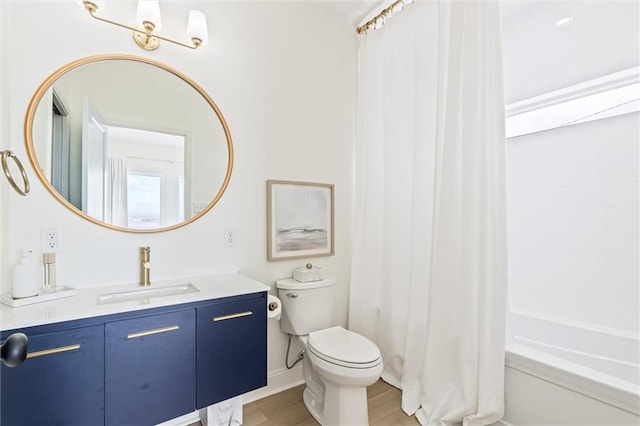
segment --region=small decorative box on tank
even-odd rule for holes
[[[300,282],[304,282],[319,281],[323,279],[322,268],[313,266],[311,263],[307,263],[304,267],[299,267],[295,269],[293,275],[295,280]]]

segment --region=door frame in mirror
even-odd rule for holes
[[[36,174],[50,194],[73,213],[89,221],[106,228],[129,233],[155,233],[164,232],[179,228],[193,222],[203,216],[217,204],[227,187],[232,173],[234,157],[233,144],[229,128],[219,108],[205,90],[189,77],[183,73],[154,59],[126,54],[105,54],[81,58],[65,65],[52,73],[39,85],[28,106],[25,117],[24,126],[24,138],[28,156]],[[36,156],[33,138],[33,124],[37,109],[43,97],[58,78],[74,69],[87,64],[109,60],[118,60],[133,61],[148,64],[162,69],[174,75],[184,81],[199,93],[207,102],[215,113],[221,124],[226,138],[228,154],[227,170],[221,187],[211,202],[201,211],[182,222],[165,227],[153,229],[135,229],[122,227],[103,222],[83,212],[62,196],[43,173],[41,166]]]

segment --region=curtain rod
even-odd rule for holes
[[[409,4],[414,3],[414,0],[395,0],[391,5],[384,9],[379,13],[371,19],[362,25],[356,28],[356,30],[359,35],[363,35],[367,33],[370,29],[378,29],[382,27],[385,23],[387,18],[400,11],[403,10],[404,6]]]
[[[167,162],[173,164],[173,163],[182,164],[184,163],[184,161],[172,160],[163,159],[146,157],[132,156],[128,156],[128,155],[124,157],[128,159],[141,160],[145,160],[163,162]]]

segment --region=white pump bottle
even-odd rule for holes
[[[32,262],[31,258],[32,250],[24,250],[20,262],[13,267],[12,276],[12,295],[14,299],[34,296],[38,295],[39,287],[39,283],[37,269],[36,265]]]

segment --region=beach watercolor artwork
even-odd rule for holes
[[[268,181],[268,225],[269,231],[268,240],[268,260],[281,260],[286,259],[330,255],[334,254],[333,233],[333,185],[284,181]]]

